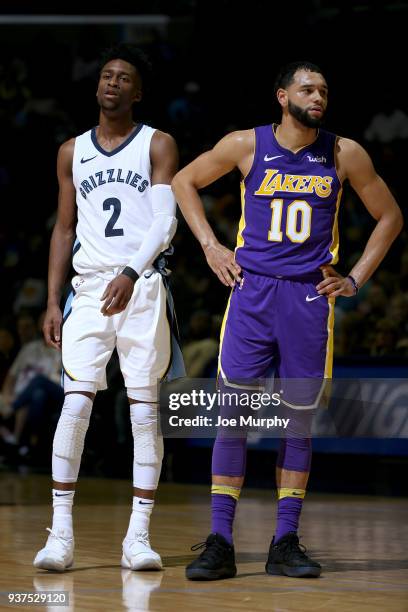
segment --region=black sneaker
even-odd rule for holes
[[[221,535],[217,533],[213,533],[208,536],[206,541],[191,547],[192,551],[205,547],[197,559],[196,559],[186,567],[186,577],[190,580],[214,580],[234,577],[237,571],[235,563],[235,558],[234,547],[228,543],[226,539]]]
[[[299,539],[296,532],[289,532],[276,543],[272,540],[269,551],[268,559],[265,568],[267,573],[273,575],[285,575],[291,577],[316,577],[320,576],[321,570],[321,565],[307,556],[305,547],[299,544]]]

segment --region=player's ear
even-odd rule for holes
[[[137,88],[133,97],[133,102],[140,102],[142,98],[142,90],[139,88]]]
[[[277,99],[282,108],[285,108],[288,104],[288,97],[287,92],[284,88],[279,88],[276,93]]]

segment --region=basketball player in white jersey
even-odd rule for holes
[[[161,274],[152,266],[157,256],[168,247],[176,228],[176,205],[170,186],[178,164],[177,146],[171,136],[140,123],[135,124],[132,118],[132,105],[140,100],[150,65],[142,52],[130,45],[120,45],[107,51],[103,57],[97,94],[100,109],[99,126],[63,144],[58,154],[57,169],[60,190],[57,221],[51,239],[48,288],[48,307],[43,330],[47,343],[57,349],[62,348],[65,400],[54,438],[52,460],[53,492],[53,524],[46,545],[34,558],[34,567],[62,572],[73,564],[74,541],[72,521],[72,506],[86,433],[96,392],[106,387],[105,367],[116,345],[130,406],[130,416],[134,440],[133,505],[128,531],[123,542],[122,566],[129,569],[161,569],[162,563],[159,555],[151,549],[149,541],[149,522],[160,473],[163,454],[163,440],[157,433],[158,382],[166,373],[171,356],[170,343],[171,334],[166,314],[166,293]],[[73,297],[63,316],[59,306],[63,286],[70,267],[72,254],[76,275],[72,281]]]

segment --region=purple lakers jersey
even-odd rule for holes
[[[336,170],[334,156],[336,135],[319,129],[316,141],[295,153],[281,146],[277,141],[272,124],[255,128],[255,149],[253,165],[241,184],[242,214],[239,226],[236,251],[236,259],[241,268],[263,275],[289,279],[299,279],[317,272],[322,264],[335,264],[338,259],[338,235],[337,218],[342,189]]]

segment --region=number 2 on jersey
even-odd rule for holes
[[[312,208],[305,200],[295,200],[288,205],[286,213],[286,223],[285,232],[290,241],[294,243],[302,243],[310,237],[311,229]],[[272,216],[270,230],[268,233],[268,241],[281,242],[283,238],[282,227],[283,199],[275,199],[271,201]],[[300,214],[300,229],[298,229],[299,216]]]
[[[113,212],[106,226],[105,231],[105,237],[121,236],[125,234],[122,228],[114,228],[115,225],[120,215],[121,211],[121,203],[119,199],[115,198],[107,198],[103,203],[103,210],[106,211],[113,207]]]

